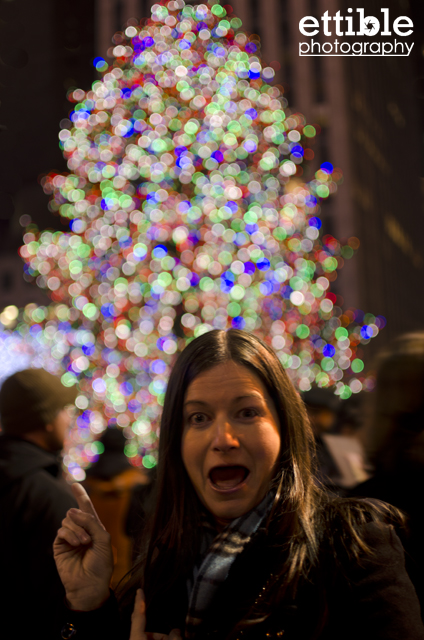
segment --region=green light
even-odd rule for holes
[[[74,274],[78,274],[82,269],[82,263],[78,260],[73,260],[69,265],[69,269],[70,273]]]
[[[296,329],[296,334],[300,339],[304,339],[308,337],[310,333],[309,327],[308,326],[304,324],[300,324]]]
[[[316,188],[316,192],[319,197],[323,198],[327,198],[329,195],[330,194],[329,189],[327,186],[328,185],[320,185]]]
[[[341,251],[342,257],[346,259],[350,259],[353,256],[354,252],[354,251],[350,246],[346,245],[347,246],[342,247]]]
[[[67,387],[70,387],[76,384],[77,381],[75,375],[70,372],[66,372],[66,373],[62,375],[61,380],[62,384]]]
[[[155,458],[151,455],[147,455],[143,457],[143,461],[142,462],[144,467],[148,469],[151,469],[156,466],[156,462]]]
[[[303,133],[306,137],[311,138],[315,136],[316,135],[316,131],[314,127],[311,125],[306,125],[303,129]]]
[[[214,4],[211,10],[212,14],[213,14],[219,17],[224,16],[226,15],[226,11],[223,7],[218,4],[215,5]]]
[[[88,303],[86,304],[85,304],[82,310],[84,315],[89,319],[94,319],[98,314],[97,306],[92,303]]]
[[[214,287],[214,283],[212,279],[208,277],[205,277],[200,280],[199,285],[199,286],[201,290],[206,292],[212,290]]]
[[[333,359],[331,358],[325,357],[321,362],[321,368],[325,371],[327,372],[332,370],[334,368],[335,364]]]
[[[91,444],[91,449],[94,454],[101,454],[103,453],[105,448],[103,443],[96,441]]]
[[[127,444],[124,448],[124,452],[127,457],[134,457],[137,455],[138,451],[137,445],[134,443],[129,443],[131,444]]]
[[[228,315],[232,317],[236,317],[240,315],[241,311],[241,308],[239,304],[235,302],[232,302],[227,305],[227,309]]]
[[[349,386],[345,385],[344,386],[340,394],[340,398],[343,399],[347,399],[351,397],[352,393],[352,391]]]
[[[335,332],[335,336],[337,340],[343,340],[347,338],[348,338],[348,332],[345,328],[341,327],[338,327]]]
[[[354,359],[351,364],[351,368],[354,373],[358,373],[364,370],[364,362],[360,359],[356,358],[358,359]]]

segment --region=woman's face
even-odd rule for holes
[[[274,475],[281,444],[279,420],[273,403],[260,379],[249,369],[232,361],[228,361],[202,373],[189,384],[184,401],[184,427],[182,441],[182,459],[193,486],[200,500],[215,518],[218,524],[223,526],[237,517],[246,513],[259,504],[269,489],[270,482]]]

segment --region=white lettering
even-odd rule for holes
[[[333,34],[332,33],[329,29],[329,22],[332,18],[328,15],[328,10],[326,10],[322,16],[321,19],[323,21],[324,25],[324,35],[326,36],[330,36]]]
[[[353,25],[352,27],[353,20],[352,16],[348,16],[344,18],[347,21],[348,25],[348,29],[345,33],[344,35],[351,36],[355,36],[356,34],[354,30],[353,32]],[[352,11],[352,9],[348,9],[348,12],[351,13]]]
[[[338,10],[333,19],[335,21],[336,25],[336,35],[338,36],[342,36],[344,35],[340,28],[340,24],[343,19],[343,18],[340,14],[340,10]]]
[[[387,8],[382,8],[381,11],[383,13],[384,19],[384,28],[382,32],[381,33],[382,36],[389,36],[391,35],[391,31],[389,29],[389,9]]]
[[[398,35],[405,37],[411,35],[413,32],[412,28],[414,26],[412,21],[409,17],[401,16],[394,20],[393,27],[394,32]],[[401,30],[407,28],[410,27],[409,31],[403,32]]]
[[[356,9],[359,14],[360,24],[360,28],[356,35],[363,36],[365,35],[372,36],[379,32],[380,24],[378,20],[373,16],[364,16],[364,9],[358,8]]]
[[[313,36],[319,33],[319,23],[317,19],[312,16],[306,16],[300,20],[299,25],[299,31],[305,36]],[[308,29],[315,29],[314,31],[308,31]]]
[[[410,47],[408,47],[408,43],[405,43],[405,45],[408,51],[408,55],[407,53],[408,57],[411,52],[414,45],[414,43],[411,43]]]
[[[310,47],[308,43],[304,42],[303,43],[299,43],[299,56],[301,56],[308,53],[310,49]],[[306,49],[304,51],[302,47],[306,47]]]
[[[382,45],[382,55],[391,54],[393,50],[393,44],[390,42],[383,42]]]

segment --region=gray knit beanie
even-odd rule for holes
[[[4,433],[19,436],[25,433],[39,429],[50,423],[65,406],[74,403],[77,395],[75,387],[65,387],[58,377],[42,369],[26,369],[15,373],[6,379],[0,389],[0,417],[1,427]]]

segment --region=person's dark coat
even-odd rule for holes
[[[324,544],[319,566],[300,587],[295,598],[281,598],[274,605],[268,587],[274,581],[277,587],[285,577],[278,572],[282,547],[263,529],[259,531],[248,548],[235,560],[228,577],[219,590],[206,618],[196,634],[196,640],[259,640],[283,638],[287,640],[384,640],[424,640],[424,633],[417,597],[405,570],[403,548],[393,528],[385,525],[367,524],[364,531],[365,540],[373,551],[371,555],[365,556],[359,564],[340,555],[338,562]],[[112,597],[104,607],[94,612],[80,614],[68,611],[63,620],[74,625],[81,640],[100,637],[104,640],[128,640],[130,625],[130,609],[125,612],[124,619],[119,622],[116,603]],[[188,603],[186,584],[182,581],[177,583],[155,603],[147,609],[147,631],[169,633],[172,628],[183,629]]]
[[[54,618],[63,605],[64,591],[54,563],[52,545],[58,529],[68,509],[78,506],[61,475],[60,462],[56,456],[25,440],[1,435],[0,440],[0,511],[1,515],[0,538],[0,570],[1,582],[0,599],[2,614],[2,626],[1,637],[5,640],[19,640],[30,637],[42,637],[46,640],[57,636],[57,623]]]
[[[413,583],[420,602],[422,614],[424,618],[424,513],[419,492],[424,485],[424,464],[417,465],[410,461],[400,466],[393,472],[379,472],[373,477],[357,486],[350,491],[350,496],[379,499],[393,505],[402,510],[407,516],[407,533],[401,538],[405,549],[406,567],[409,575]]]

